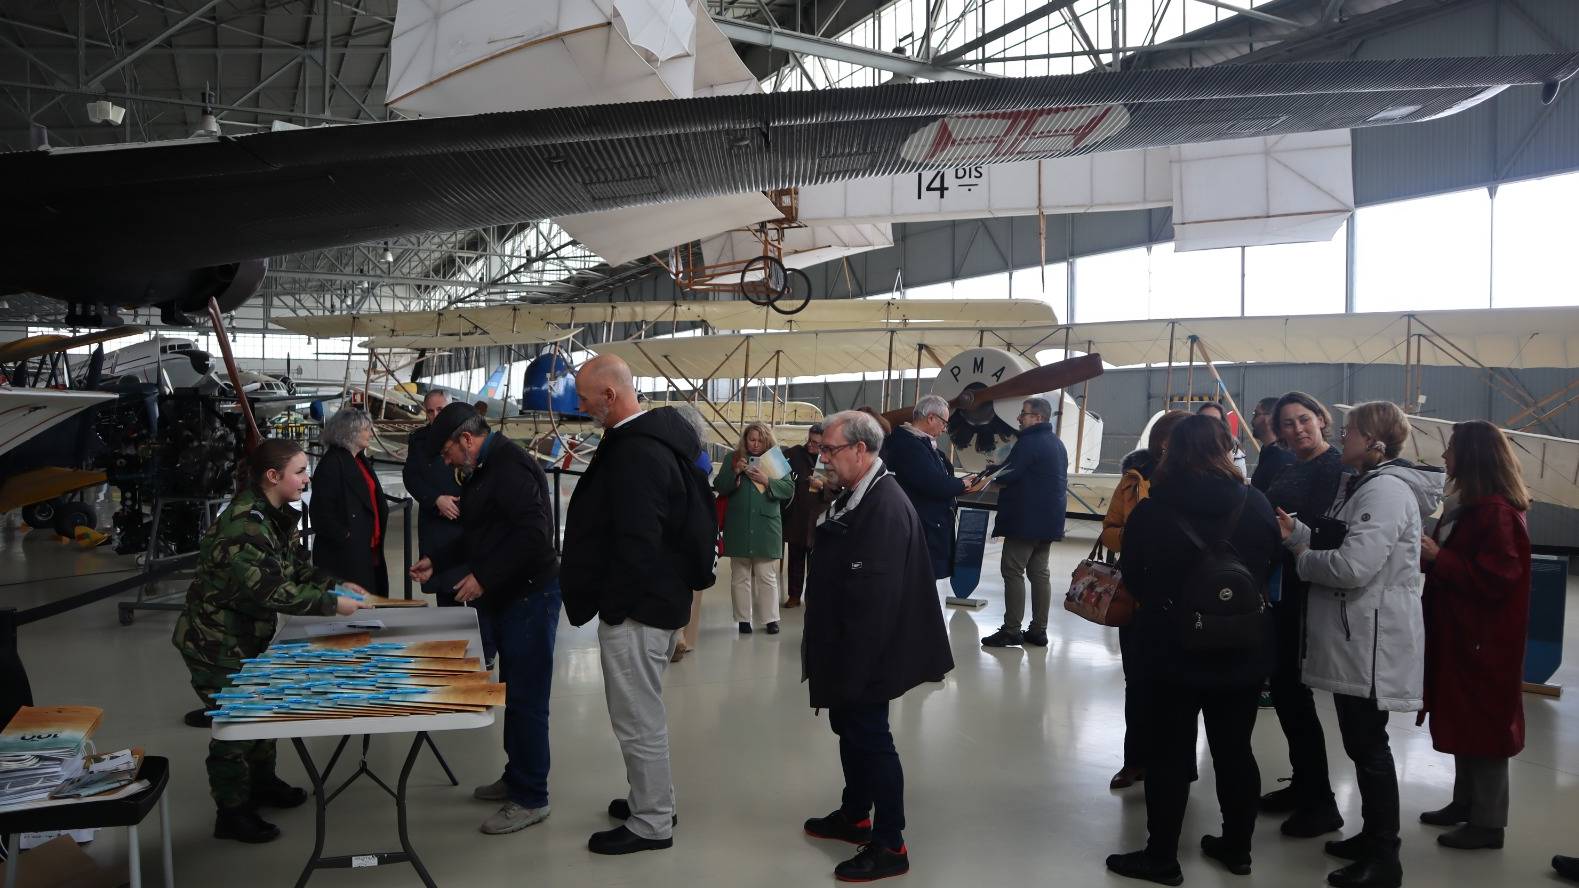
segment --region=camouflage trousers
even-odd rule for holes
[[[274,740],[224,741],[210,739],[206,767],[212,797],[218,806],[224,808],[245,805],[250,801],[254,784],[267,781],[274,777],[276,765],[276,744]],[[230,671],[183,654],[190,672],[192,686],[207,709],[217,708],[212,695],[227,685]]]

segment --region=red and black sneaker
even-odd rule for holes
[[[907,847],[902,845],[897,851],[891,850],[874,841],[862,846],[854,857],[837,865],[834,872],[837,880],[847,882],[869,882],[905,874],[909,870]]]
[[[869,816],[853,822],[840,810],[836,810],[825,817],[807,819],[804,824],[805,833],[816,838],[837,840],[859,845],[870,842],[872,821]]]

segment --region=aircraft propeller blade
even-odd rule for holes
[[[975,406],[997,400],[1037,395],[1073,385],[1100,375],[1104,372],[1100,355],[1094,353],[1044,366],[1036,367],[994,385],[974,390],[967,390],[950,401],[950,410],[970,409]],[[912,420],[913,405],[885,412],[882,417],[893,426]]]

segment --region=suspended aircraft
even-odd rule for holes
[[[236,308],[259,288],[270,256],[395,237],[846,180],[1230,139],[1420,122],[1462,111],[1512,86],[1539,86],[1547,103],[1579,67],[1579,54],[1380,61],[1359,60],[1118,72],[1096,71],[1070,76],[908,84],[761,95],[718,96],[375,123],[109,147],[44,149],[0,155],[9,211],[0,218],[0,293],[27,290],[67,302],[72,323],[101,321],[105,307],[159,305],[167,322],[213,303],[212,316]]]

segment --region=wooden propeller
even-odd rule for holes
[[[996,384],[963,392],[950,401],[950,410],[968,410],[998,400],[1028,397],[1068,387],[1101,375],[1104,371],[1100,355],[1093,353],[1047,365],[1036,367]],[[894,426],[910,420],[914,410],[913,405],[885,412],[882,417]]]

